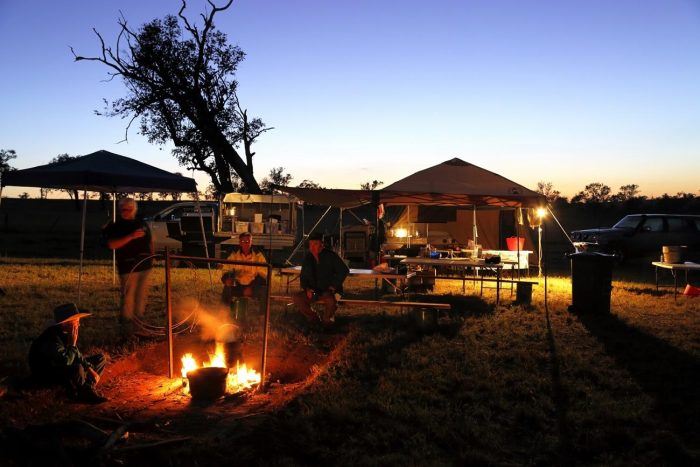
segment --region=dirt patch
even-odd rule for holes
[[[87,421],[109,433],[124,424],[131,433],[127,445],[190,437],[200,440],[213,437],[225,427],[251,416],[275,411],[296,397],[306,387],[332,362],[347,340],[348,331],[339,329],[332,333],[315,332],[309,335],[301,334],[296,341],[269,340],[266,369],[268,383],[263,391],[248,391],[226,395],[220,399],[209,403],[193,401],[183,386],[180,370],[180,357],[186,352],[192,352],[199,361],[208,360],[207,354],[213,351],[214,343],[201,341],[197,335],[177,336],[173,341],[175,378],[168,378],[169,361],[167,340],[139,345],[135,351],[111,362],[104,373],[98,390],[110,400],[97,406],[77,404],[67,399],[62,388],[49,389],[25,387],[11,388],[4,394],[0,410],[2,425],[8,428],[0,432],[0,442],[12,444],[13,436],[30,433],[38,427],[49,429],[52,424],[64,425],[67,420]],[[241,343],[243,362],[259,371],[261,366],[262,340],[259,336],[249,336]]]

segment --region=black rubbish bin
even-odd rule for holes
[[[580,252],[567,255],[571,261],[572,303],[568,310],[576,312],[599,313],[610,313],[610,305],[612,272],[615,256],[607,254],[592,252]]]

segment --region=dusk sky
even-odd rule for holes
[[[388,183],[457,156],[535,190],[538,181],[548,181],[569,198],[590,182],[604,182],[615,194],[621,185],[638,184],[644,196],[700,192],[700,0],[485,0],[381,1],[236,0],[231,8],[218,16],[215,24],[248,54],[239,69],[240,99],[249,112],[275,129],[261,136],[255,148],[256,177],[260,180],[274,167],[282,166],[293,175],[292,186],[307,178],[325,187],[354,188],[374,179]],[[132,126],[128,142],[122,142],[127,121],[96,116],[93,111],[102,108],[102,100],[125,96],[121,81],[106,82],[108,68],[95,62],[73,62],[70,46],[86,57],[99,54],[99,42],[91,28],[98,29],[110,46],[116,44],[119,11],[135,29],[151,19],[177,13],[180,0],[67,0],[44,2],[0,0],[0,149],[15,149],[19,157],[10,164],[21,169],[43,164],[59,154],[84,155],[103,148],[172,171],[185,172],[170,154],[170,147],[151,146]],[[195,0],[188,3],[189,17],[201,13],[206,2]],[[2,194],[12,196],[35,189],[8,187]],[[207,177],[194,174],[202,191],[209,184]]]

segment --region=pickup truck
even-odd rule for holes
[[[661,256],[662,246],[686,245],[689,253],[695,253],[700,250],[700,215],[652,214],[632,214],[624,217],[611,228],[603,228],[572,231],[571,236],[576,251],[594,251],[615,254],[620,262],[629,257],[655,253]]]

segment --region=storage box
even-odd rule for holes
[[[264,231],[264,224],[261,222],[255,222],[250,224],[251,229],[251,233],[258,234],[262,234]]]
[[[254,222],[257,223],[262,223],[263,219],[263,217],[262,213],[255,213],[254,216]]]
[[[248,232],[249,230],[249,224],[248,222],[240,221],[236,221],[235,224],[235,232],[237,233]]]

